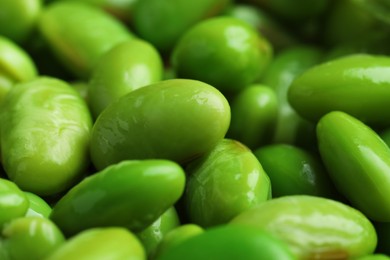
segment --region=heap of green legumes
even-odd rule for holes
[[[351,259],[362,260],[390,260],[390,0],[120,0],[0,0],[0,260],[183,260],[268,260]]]

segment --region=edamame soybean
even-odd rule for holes
[[[253,153],[248,148],[237,141],[229,139],[224,139],[217,144],[211,151],[198,159],[190,163],[186,169],[186,173],[189,175],[186,188],[185,200],[187,211],[190,221],[203,227],[208,227],[225,224],[237,215],[266,200],[271,197],[271,186],[270,179]]]
[[[320,62],[323,54],[319,48],[313,46],[301,45],[296,45],[284,49],[277,53],[266,69],[263,76],[259,81],[262,84],[271,88],[275,91],[277,97],[278,107],[278,112],[275,129],[273,132],[272,141],[274,143],[284,143],[302,145],[311,141],[315,140],[315,138],[311,138],[310,134],[314,135],[315,125],[302,118],[292,107],[288,100],[288,91],[293,80],[299,75],[308,69]]]
[[[230,16],[240,19],[250,24],[269,40],[275,51],[283,50],[283,49],[293,45],[297,44],[297,39],[285,28],[271,15],[265,10],[256,7],[256,6],[246,3],[236,3],[228,8],[224,14]]]
[[[387,166],[389,156],[386,144],[390,118],[388,111],[389,89],[389,5],[386,0],[294,1],[279,0],[271,1],[253,0],[242,2],[227,0],[114,0],[54,0],[30,1],[29,9],[26,0],[4,1],[0,2],[0,135],[2,178],[0,182],[0,260],[27,259],[163,259],[363,259],[388,258],[389,222]],[[313,185],[320,175],[302,170],[314,165],[317,152],[347,204],[335,201],[331,184]],[[257,161],[255,150],[266,151],[268,142],[295,145],[293,151],[286,156],[278,149]],[[262,97],[276,94],[266,108],[254,105],[259,99],[251,86],[263,83]],[[286,166],[292,178],[305,186],[294,190],[279,169]],[[278,120],[270,138],[262,132]],[[278,160],[276,171],[266,165],[269,160]],[[247,126],[236,122],[253,116]],[[273,26],[274,19],[289,32]],[[58,79],[36,77],[50,74]],[[258,119],[263,123],[261,128],[253,123]],[[262,12],[270,18],[265,22]],[[91,88],[86,94],[87,83]],[[312,195],[288,195],[292,193]]]
[[[272,190],[272,195],[274,198],[288,195],[308,195],[321,196],[335,199],[339,196],[324,166],[319,158],[307,151],[297,146],[286,144],[271,144],[259,148],[254,151],[255,156],[257,157],[268,176],[270,177]]]
[[[331,178],[339,191],[350,201],[353,206],[360,210],[369,218],[376,221],[390,221],[390,197],[386,195],[390,188],[390,149],[382,139],[371,128],[352,116],[343,112],[337,111],[333,111],[321,118],[317,126],[318,145],[321,157],[329,173]]]
[[[163,213],[160,217],[149,226],[140,232],[136,233],[136,235],[141,242],[146,252],[149,257],[154,255],[156,248],[164,238],[167,233],[181,225],[180,224],[179,217],[174,207],[171,207]]]
[[[210,85],[199,81],[186,79],[173,79],[162,81],[137,89],[123,96],[105,109],[97,119],[93,127],[91,139],[91,156],[94,166],[98,169],[102,169],[107,166],[124,160],[145,159],[155,158],[172,160],[181,163],[186,163],[210,150],[226,135],[230,122],[230,107],[228,102],[221,92]]]
[[[13,0],[11,1],[0,1],[0,8],[1,12],[0,17],[0,35],[4,36],[15,42],[20,44],[26,42],[33,33],[37,21],[40,15],[43,8],[42,0]]]
[[[269,142],[275,130],[277,120],[278,108],[278,101],[274,90],[266,86],[259,84],[254,84],[245,88],[241,91],[230,101],[231,111],[231,121],[227,135],[227,137],[241,142],[245,145],[252,149],[254,149]]]
[[[248,260],[269,259],[281,260],[294,259],[293,255],[286,246],[278,239],[274,237],[267,232],[258,231],[247,227],[235,226],[220,226],[211,228],[200,234],[192,237],[179,244],[175,247],[170,248],[160,255],[159,260],[177,260],[181,259],[196,260],[202,259],[225,260],[229,260],[244,259]]]
[[[362,257],[356,258],[356,260],[390,260],[390,257],[386,255],[382,254],[369,254],[371,255],[367,255]]]
[[[253,228],[269,232],[286,243],[297,259],[345,259],[363,256],[367,254],[373,253],[377,244],[377,235],[373,225],[368,218],[359,211],[345,204],[329,199],[314,196],[304,195],[289,195],[267,201],[255,207],[244,212],[233,219],[230,223],[232,225],[244,225]]]
[[[6,97],[0,114],[1,136],[1,156],[3,165],[8,177],[22,189],[44,196],[57,194],[69,188],[79,180],[89,164],[88,148],[92,123],[91,115],[85,102],[75,90],[62,80],[46,77],[40,77],[13,87]]]
[[[369,125],[381,127],[390,125],[390,110],[387,109],[390,96],[390,58],[386,56],[363,54],[354,54],[317,65],[307,70],[293,81],[288,91],[288,100],[293,108],[303,117],[313,122],[317,122],[325,114],[335,110],[343,111],[355,117]]]
[[[23,260],[28,259],[35,260],[39,260],[43,259],[60,247],[65,242],[65,238],[60,229],[49,219],[36,216],[29,216],[14,219],[6,224],[2,231],[3,247],[6,253],[11,260]]]
[[[14,42],[7,38],[0,35],[0,101],[1,103],[5,96],[7,94],[14,84],[31,80],[35,78],[38,74],[36,66],[34,62],[28,53],[18,45]]]
[[[163,68],[163,61],[155,47],[147,42],[142,40],[134,39],[116,45],[101,57],[94,68],[88,84],[88,99],[91,111],[95,118],[111,103],[115,101],[120,97],[136,89],[162,80]]]
[[[92,228],[84,231],[68,240],[59,248],[47,257],[45,260],[58,260],[81,259],[85,259],[104,260],[108,259],[117,260],[129,259],[136,260],[146,260],[145,252],[140,242],[135,235],[125,228],[117,227],[107,227],[105,228]]]
[[[273,54],[273,50],[268,40],[261,35],[255,29],[245,22],[237,18],[222,16],[208,19],[190,28],[180,39],[174,48],[171,57],[171,62],[176,74],[180,78],[189,78],[202,81],[212,85],[217,88],[226,95],[231,95],[236,93],[257,80],[262,74],[272,58]],[[201,53],[198,49],[202,49]]]
[[[13,219],[24,216],[28,210],[29,206],[29,201],[25,193],[13,182],[4,178],[0,178],[0,228],[2,228],[4,224]]]
[[[37,195],[33,193],[29,192],[24,192],[29,202],[29,207],[26,216],[39,216],[43,217],[48,218],[52,210],[51,206],[43,199]]]
[[[151,43],[163,54],[168,55],[179,39],[187,30],[201,21],[219,14],[228,6],[232,3],[232,0],[199,0],[195,1],[179,0],[166,0],[162,1],[158,0],[141,0],[134,3],[133,16],[131,22],[136,32],[144,39]]]
[[[127,160],[110,166],[101,171],[86,178],[70,189],[58,202],[53,208],[50,217],[61,229],[65,235],[70,236],[90,228],[99,227],[119,226],[127,228],[134,232],[139,232],[146,228],[159,218],[167,209],[173,206],[183,193],[185,181],[185,174],[183,170],[177,163],[166,160]]]
[[[38,27],[41,34],[48,43],[50,48],[65,67],[77,77],[83,79],[88,78],[91,74],[92,69],[101,55],[109,50],[117,44],[129,40],[135,36],[122,23],[100,9],[94,6],[79,2],[55,2],[45,8],[39,19]],[[100,28],[97,34],[96,28]]]
[[[161,241],[158,245],[155,252],[154,251],[153,257],[158,259],[160,255],[164,254],[164,252],[165,252],[194,236],[201,234],[205,231],[203,228],[198,225],[194,224],[184,224],[180,226],[171,230],[163,237]]]

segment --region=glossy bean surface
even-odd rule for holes
[[[132,232],[137,232],[141,231],[158,219],[160,215],[173,205],[180,197],[184,191],[185,175],[183,169],[175,162],[164,160],[154,160],[132,161],[129,160],[109,166],[103,170],[84,179],[67,192],[58,202],[53,208],[50,217],[63,231],[67,236],[72,235],[87,229],[96,227],[119,226],[129,228]]]
[[[103,111],[95,123],[92,131],[91,142],[91,158],[96,168],[101,169],[111,164],[127,159],[145,159],[156,158],[173,160],[180,163],[185,163],[209,151],[219,141],[223,138],[227,131],[230,123],[230,107],[225,97],[215,88],[203,82],[185,79],[173,79],[158,82],[131,92],[121,98]]]
[[[262,204],[239,215],[230,222],[233,225],[243,225],[262,230],[266,230],[288,244],[289,248],[298,259],[345,259],[363,256],[370,253],[373,253],[377,244],[377,235],[373,225],[361,212],[345,204],[329,199],[305,195],[291,195],[273,199]]]
[[[88,149],[92,124],[91,115],[85,102],[75,90],[62,80],[46,77],[41,77],[15,86],[5,99],[0,115],[1,129],[1,157],[3,166],[9,178],[24,190],[32,192],[43,196],[57,194],[69,188],[79,179],[89,163]]]

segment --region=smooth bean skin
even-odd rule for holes
[[[207,18],[220,14],[232,1],[230,0],[199,0],[195,1],[179,0],[166,0],[162,1],[158,0],[143,0],[141,1],[137,1],[134,6],[132,22],[134,29],[140,37],[151,43],[161,52],[165,54],[168,54],[182,35],[190,28],[194,25]]]
[[[386,195],[390,190],[390,149],[377,133],[359,120],[343,112],[335,111],[327,114],[321,118],[317,126],[318,147],[323,162],[327,169],[330,176],[338,190],[350,201],[352,205],[361,211],[369,218],[376,221],[390,221],[390,198]]]
[[[46,77],[40,77],[33,80],[14,86],[4,100],[0,118],[1,128],[1,153],[3,166],[9,178],[22,189],[42,196],[58,194],[73,185],[83,172],[89,163],[88,148],[92,123],[91,115],[85,102],[75,90],[62,80]]]
[[[37,195],[33,193],[29,192],[24,192],[29,202],[29,207],[26,216],[39,216],[43,217],[48,218],[52,210],[51,206],[43,199]]]
[[[246,210],[268,199],[271,194],[271,185],[270,180],[255,156],[248,148],[237,141],[229,139],[224,139],[215,146],[213,150],[194,161],[190,163],[186,169],[188,177],[185,195],[185,200],[187,211],[190,221],[203,227],[208,227],[227,223],[234,217]]]
[[[386,56],[363,54],[354,54],[327,62],[318,65],[307,70],[293,81],[288,92],[288,100],[293,108],[303,117],[313,122],[317,122],[324,115],[329,112],[336,110],[345,112],[361,120],[371,126],[386,126],[390,125],[390,114],[387,108],[390,97],[390,58]]]
[[[18,218],[11,221],[4,227],[2,232],[4,247],[8,255],[10,260],[23,260],[27,259],[32,260],[40,260],[51,254],[65,242],[64,236],[59,228],[51,221],[49,219],[35,216]]]
[[[271,181],[273,198],[289,195],[311,195],[331,198],[335,198],[338,194],[325,169],[319,158],[316,157],[311,153],[297,146],[286,144],[271,144],[259,148],[254,151],[255,156],[257,157]]]
[[[43,260],[58,260],[81,259],[108,260],[106,259],[115,260],[121,260],[125,259],[138,260],[146,260],[145,252],[141,244],[135,235],[125,228],[117,227],[109,227],[105,228],[94,228],[86,230],[71,238],[64,244],[54,252]]]
[[[22,190],[13,182],[3,178],[0,178],[0,213],[1,211],[0,218],[0,228],[7,222],[15,218],[21,217],[25,215],[29,207],[29,203],[28,199]]]
[[[258,206],[248,210],[239,215],[231,221],[231,225],[244,225],[253,228],[267,231],[285,242],[298,259],[347,259],[362,256],[368,254],[373,253],[377,244],[377,236],[374,228],[371,222],[359,211],[345,204],[332,200],[315,196],[303,195],[291,195],[270,200],[263,203]]]
[[[185,259],[189,260],[202,259],[224,260],[243,259],[249,260],[268,259],[282,260],[295,259],[286,246],[282,242],[265,232],[240,226],[230,226],[226,225],[209,229],[202,233],[188,239],[174,247],[170,248],[157,258],[159,260],[174,260]]]
[[[5,260],[10,260],[10,259],[7,252],[4,247],[3,242],[4,241],[0,240],[0,259]]]
[[[266,86],[255,84],[245,88],[234,97],[230,103],[231,111],[231,123],[226,137],[242,142],[245,145],[252,149],[254,149],[264,144],[269,142],[276,125],[278,112],[278,103],[275,91]]]
[[[71,188],[57,203],[53,208],[50,217],[61,229],[67,236],[75,234],[86,229],[94,227],[113,226],[120,226],[128,228],[132,231],[139,232],[146,228],[155,221],[180,198],[184,190],[185,176],[183,169],[176,163],[168,160],[144,160],[142,161],[124,161],[110,166],[101,171],[86,178]]]
[[[263,76],[259,81],[260,83],[270,87],[274,90],[277,96],[278,106],[278,116],[274,133],[272,138],[272,142],[278,143],[301,144],[302,140],[313,139],[315,138],[308,138],[308,133],[311,133],[310,130],[315,128],[315,126],[310,124],[299,115],[291,106],[287,98],[287,93],[292,81],[303,72],[318,63],[319,63],[323,54],[321,50],[311,46],[299,45],[283,49],[277,54],[266,69]]]
[[[224,14],[240,19],[247,22],[259,31],[263,36],[269,40],[275,51],[278,51],[293,45],[297,43],[297,39],[286,30],[278,23],[274,17],[270,15],[265,11],[253,5],[249,4],[236,3],[229,7]]]
[[[201,227],[199,225],[193,224],[185,224],[173,229],[166,234],[158,245],[154,254],[153,255],[153,259],[157,259],[163,254],[167,251],[171,250],[171,248],[176,247],[176,246],[192,237],[203,233],[205,230]]]
[[[272,47],[266,38],[261,35],[251,26],[247,23],[237,18],[225,16],[208,19],[197,24],[189,29],[180,39],[176,45],[171,56],[171,63],[178,77],[196,79],[212,85],[219,89],[224,94],[233,94],[257,80],[271,60],[273,53]]]
[[[0,36],[0,59],[1,69],[2,73],[6,73],[12,81],[19,82],[31,80],[37,76],[37,70],[33,60],[25,50],[21,48],[18,44],[11,40],[3,36]]]
[[[123,160],[156,158],[172,160],[181,163],[187,162],[212,149],[214,145],[224,137],[230,124],[230,107],[225,97],[215,88],[203,82],[185,79],[164,80],[138,89],[127,94],[106,108],[100,115],[94,125],[91,140],[91,157],[95,168],[102,169],[109,165]]]
[[[176,228],[180,226],[179,217],[174,207],[171,207],[163,213],[160,217],[149,226],[140,232],[135,234],[142,244],[145,250],[147,255],[149,256],[153,255],[158,245],[163,239],[167,233]]]
[[[368,255],[361,257],[354,259],[356,260],[390,260],[390,257],[386,255],[382,254],[370,254],[372,255]]]
[[[14,42],[7,38],[0,35],[0,101],[1,103],[5,96],[15,83],[27,81],[32,79],[37,76],[37,69],[33,61],[28,53],[18,45]]]
[[[156,82],[162,80],[163,64],[161,57],[155,47],[146,41],[133,39],[119,44],[115,46],[101,57],[94,68],[88,86],[88,95],[89,103],[92,113],[95,118],[110,104],[115,101],[120,97],[136,89]]]
[[[40,14],[43,7],[43,4],[41,0],[14,0],[10,1],[4,0],[0,2],[0,8],[1,12],[0,17],[0,35],[4,36],[8,38],[17,43],[21,43],[26,42],[28,38],[32,33],[35,27],[38,18]]]
[[[135,37],[122,23],[103,11],[97,7],[78,2],[55,2],[44,9],[38,22],[38,29],[51,49],[62,64],[76,77],[85,79],[90,77],[92,70],[100,56],[117,44]],[[100,28],[97,34],[96,28]]]

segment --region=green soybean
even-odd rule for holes
[[[186,169],[188,176],[185,199],[188,214],[190,221],[203,227],[225,224],[237,215],[250,208],[268,199],[271,194],[271,186],[269,178],[253,153],[245,146],[234,140],[228,139],[224,139],[215,146],[213,150],[196,160],[190,163]]]
[[[153,255],[153,259],[157,258],[161,255],[165,253],[167,251],[192,237],[200,234],[204,232],[204,229],[198,225],[194,224],[184,224],[180,226],[171,230],[163,237],[161,241],[157,246],[156,250]]]
[[[247,259],[246,260],[270,259],[280,260],[295,259],[285,244],[268,233],[244,227],[228,226],[226,225],[209,229],[202,233],[186,240],[174,247],[170,248],[161,255],[157,260],[177,260],[181,259],[194,260],[202,259],[225,260]]]
[[[89,176],[73,187],[61,198],[53,208],[50,218],[60,227],[67,236],[72,235],[89,228],[107,226],[121,226],[126,227],[135,232],[139,232],[146,228],[159,218],[159,216],[175,203],[180,197],[184,191],[185,177],[183,169],[176,163],[166,160],[144,160],[142,161],[124,161],[120,163],[112,165],[99,172]]]
[[[276,93],[278,105],[278,112],[276,125],[271,141],[277,143],[302,144],[308,140],[315,140],[315,138],[307,138],[316,131],[310,131],[316,127],[305,120],[293,109],[288,101],[287,93],[292,81],[299,75],[308,69],[320,62],[322,55],[322,51],[318,48],[312,46],[302,45],[297,45],[286,48],[278,52],[267,68],[259,82],[273,89]]]
[[[324,166],[319,158],[313,154],[299,147],[287,144],[272,144],[258,148],[254,152],[255,156],[257,157],[271,181],[272,191],[272,197],[279,197],[287,195],[296,195],[300,194],[320,196],[332,198],[337,197],[337,192]]]
[[[212,149],[225,135],[228,129],[230,121],[230,107],[225,97],[215,88],[203,82],[185,79],[174,79],[159,82],[135,90],[123,96],[104,110],[94,124],[91,140],[91,158],[96,168],[101,169],[111,164],[128,159],[141,159],[156,158],[173,160],[180,163],[185,163]]]
[[[285,242],[298,259],[347,259],[362,256],[368,254],[373,253],[377,244],[377,237],[376,232],[371,222],[359,211],[345,204],[332,200],[315,196],[303,195],[289,195],[267,201],[254,208],[248,210],[239,215],[231,221],[231,225],[244,225],[256,229],[265,230]]]
[[[50,48],[65,67],[77,77],[82,78],[89,78],[92,70],[100,56],[117,44],[135,37],[122,23],[103,11],[97,7],[78,2],[55,2],[44,9],[40,17],[38,27],[45,40],[48,44]]]
[[[234,94],[258,79],[265,69],[271,60],[273,55],[273,50],[268,40],[247,23],[237,18],[221,16],[208,19],[197,24],[189,29],[180,39],[176,45],[171,56],[172,65],[178,77],[196,79],[212,85],[228,95]]]
[[[377,126],[385,126],[390,124],[390,113],[387,108],[390,95],[390,58],[386,56],[363,54],[354,54],[320,64],[307,70],[293,81],[289,89],[288,95],[288,99],[294,109],[303,117],[316,123],[322,116],[329,112],[336,110],[343,111],[357,118],[370,125]]]
[[[386,255],[382,254],[369,254],[371,255],[367,255],[362,257],[356,258],[356,260],[390,260],[390,257]]]
[[[134,4],[132,24],[138,35],[154,45],[157,49],[163,53],[168,54],[172,49],[180,37],[190,28],[201,21],[219,14],[233,1],[231,0],[199,0],[195,1],[179,0],[166,0],[162,1],[158,0],[144,0],[138,1]]]
[[[318,145],[321,157],[329,173],[331,178],[339,191],[350,201],[353,206],[360,210],[368,217],[373,220],[380,221],[390,221],[390,197],[386,195],[390,189],[390,149],[377,133],[359,120],[346,113],[338,111],[334,111],[327,114],[321,118],[317,126]]]
[[[2,0],[0,3],[0,8],[1,12],[0,17],[0,34],[18,43],[23,43],[27,41],[33,32],[36,26],[36,23],[40,15],[43,8],[42,0],[11,0],[13,1]]]
[[[3,229],[2,233],[4,248],[11,260],[23,260],[27,259],[36,260],[40,260],[45,258],[61,246],[65,241],[64,236],[59,228],[51,221],[49,219],[35,216],[31,216],[29,217],[18,218],[9,222]]]
[[[59,248],[47,257],[45,260],[58,260],[81,259],[107,260],[105,259],[118,260],[128,259],[137,260],[146,260],[145,252],[141,244],[134,234],[125,228],[115,227],[109,227],[105,228],[94,228],[86,230],[68,240]]]
[[[252,149],[254,149],[264,144],[269,142],[276,125],[278,112],[278,101],[274,90],[259,84],[254,84],[245,88],[234,97],[230,103],[231,109],[231,121],[227,135],[227,137],[241,142],[245,145]]]
[[[0,35],[0,103],[15,83],[31,80],[37,76],[38,72],[33,60],[27,52],[14,42]]]
[[[160,217],[149,226],[140,232],[136,234],[138,238],[141,242],[145,250],[147,255],[150,256],[154,255],[156,249],[159,244],[164,238],[167,233],[181,225],[180,224],[179,217],[174,207],[171,207],[163,213]]]
[[[0,230],[4,224],[9,221],[15,218],[21,217],[25,215],[29,207],[29,203],[28,199],[24,193],[15,183],[3,178],[0,178]]]
[[[29,202],[29,207],[26,216],[39,216],[43,217],[48,218],[52,210],[51,206],[43,199],[37,195],[33,193],[29,192],[24,192]]]
[[[115,46],[101,57],[94,68],[88,86],[88,97],[90,108],[95,118],[111,103],[120,97],[129,92],[136,89],[156,82],[162,80],[163,64],[161,57],[155,47],[147,42],[142,40],[131,40],[119,44]]]
[[[245,21],[251,25],[261,33],[264,37],[268,39],[275,50],[276,51],[282,50],[297,43],[297,39],[277,21],[274,16],[271,15],[266,11],[251,4],[247,3],[235,3],[226,10],[225,14]]]
[[[87,105],[77,92],[64,81],[46,77],[40,77],[33,80],[15,85],[5,98],[0,117],[1,129],[1,157],[4,168],[9,178],[25,191],[29,191],[42,196],[57,194],[67,189],[77,181],[89,163],[88,149],[92,124],[92,120]]]

